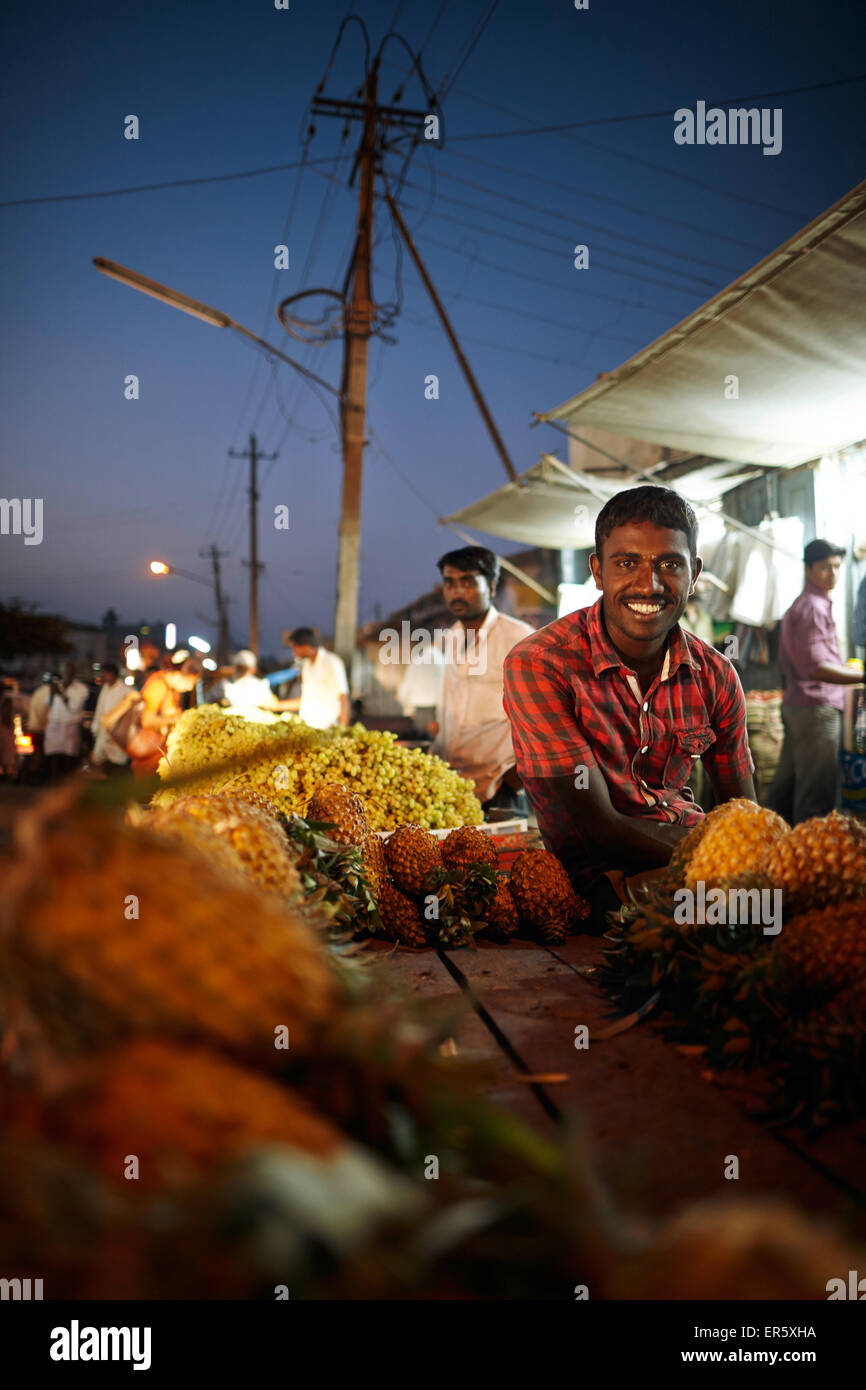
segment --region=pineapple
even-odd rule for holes
[[[857,1252],[844,1244],[833,1232],[813,1223],[787,1203],[774,1199],[709,1200],[689,1205],[666,1220],[653,1234],[641,1258],[620,1263],[614,1297],[631,1299],[728,1300],[826,1300],[827,1281],[857,1266]]]
[[[510,890],[508,877],[504,874],[497,874],[496,895],[488,910],[487,917],[489,933],[499,939],[506,940],[516,935],[519,929],[519,919],[516,906]]]
[[[157,807],[145,812],[133,807],[130,819],[162,837],[191,844],[228,870],[233,870],[264,889],[278,893],[289,900],[302,896],[301,879],[290,853],[290,844],[281,828],[262,807],[244,797],[222,794],[188,796],[180,798],[167,807]]]
[[[578,913],[579,900],[574,893],[566,871],[555,856],[543,848],[523,850],[514,861],[510,882],[510,890],[521,919],[531,926],[546,944],[561,944]]]
[[[830,994],[838,993],[850,983],[866,975],[866,898],[806,912],[785,923],[779,938],[777,949],[785,981],[790,985],[801,986]]]
[[[694,825],[683,839],[675,846],[669,862],[669,874],[680,887],[684,885],[686,872],[690,859],[697,849],[708,827],[711,823],[714,812],[710,812]]]
[[[397,828],[385,843],[385,860],[395,885],[401,892],[410,896],[423,893],[425,880],[429,872],[443,863],[439,843],[428,831],[417,825],[409,824]]]
[[[387,878],[387,870],[383,842],[379,835],[374,832],[369,832],[363,843],[362,850],[362,863],[374,899],[378,900]]]
[[[379,912],[384,934],[387,938],[407,947],[420,948],[427,945],[427,934],[424,921],[416,904],[401,892],[391,882],[385,881],[379,899]]]
[[[154,1039],[140,1039],[102,1056],[78,1081],[43,1109],[43,1134],[91,1158],[107,1178],[122,1179],[126,1154],[134,1154],[139,1160],[139,1180],[143,1191],[191,1183],[221,1163],[264,1144],[283,1144],[319,1159],[328,1159],[344,1145],[341,1135],[284,1086],[201,1049],[184,1047]]]
[[[145,1034],[209,1044],[270,1069],[280,1068],[286,1056],[274,1046],[277,1026],[289,1027],[292,1055],[306,1055],[340,998],[334,967],[319,938],[320,914],[310,908],[284,904],[223,873],[198,852],[118,823],[106,815],[74,803],[74,793],[67,798],[46,797],[20,818],[16,831],[21,852],[7,874],[8,891],[0,919],[0,1006],[13,1044],[33,1068]]]
[[[363,799],[343,784],[333,783],[320,786],[309,800],[306,812],[306,820],[329,824],[329,837],[338,843],[350,845],[363,845],[369,833],[369,828]]]
[[[791,830],[769,847],[761,865],[762,873],[782,892],[785,915],[791,916],[833,904],[866,897],[866,829],[852,817],[833,811],[828,816],[809,819]]]
[[[495,870],[498,866],[498,854],[493,838],[475,827],[463,827],[451,831],[444,840],[441,848],[442,860],[446,867],[453,869],[465,869],[472,863],[480,862],[491,865]]]
[[[745,798],[736,798],[715,809],[707,818],[703,833],[687,864],[685,871],[685,886],[694,892],[698,882],[703,881],[707,887],[725,886],[731,881],[756,871],[760,868],[770,846],[788,832],[787,823],[778,815]]]

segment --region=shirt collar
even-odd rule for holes
[[[611,643],[602,621],[603,595],[589,610],[587,622],[587,634],[589,639],[591,659],[596,676],[606,669],[615,668],[630,669]],[[678,622],[669,634],[664,665],[661,678],[666,679],[685,663],[693,669],[698,669],[684,633]]]
[[[831,596],[812,582],[806,579],[803,592],[810,595],[811,597],[823,600],[832,607],[832,601]]]
[[[498,611],[495,606],[491,604],[485,616],[484,620],[477,631],[483,631],[488,630],[499,616]],[[457,619],[452,626],[453,630],[459,629],[463,626],[460,619]]]

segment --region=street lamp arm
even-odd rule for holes
[[[202,583],[211,589],[211,580],[170,564],[165,572],[160,572],[160,574],[165,573],[169,575],[175,575],[192,581]]]
[[[100,272],[124,284],[216,327],[233,329],[291,366],[301,374],[341,400],[342,392],[221,311],[205,304],[148,277],[103,257],[94,257],[93,264]]]

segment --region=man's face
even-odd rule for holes
[[[118,678],[117,674],[112,671],[103,669],[100,674],[99,683],[102,685],[109,686],[113,685]]]
[[[442,571],[443,593],[446,605],[451,613],[458,619],[473,619],[483,616],[491,606],[490,586],[486,578],[476,571],[467,572],[459,570],[447,564]]]
[[[313,660],[318,649],[308,644],[297,644],[292,647],[297,661],[308,660]]]
[[[66,685],[71,684],[75,677],[75,668],[73,664],[68,662],[63,665],[63,683]]]
[[[833,555],[816,562],[810,566],[806,566],[806,578],[825,593],[829,593],[835,586],[839,577],[842,561],[841,557]]]
[[[612,641],[634,655],[639,655],[641,645],[653,651],[678,621],[684,611],[691,589],[702,567],[700,558],[692,566],[687,535],[680,530],[660,527],[651,522],[633,521],[613,529],[603,543],[601,559],[596,553],[590,559],[592,574],[603,595],[604,621]]]

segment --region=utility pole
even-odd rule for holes
[[[361,501],[366,414],[367,352],[375,315],[371,286],[371,254],[375,193],[374,185],[379,143],[379,128],[394,125],[417,132],[422,130],[428,113],[378,105],[378,58],[374,59],[367,73],[363,103],[316,96],[311,113],[363,121],[363,133],[352,176],[360,170],[356,249],[351,269],[352,290],[344,321],[343,400],[341,406],[343,457],[342,507],[339,534],[334,646],[349,670],[355,650],[359,588]]]
[[[354,652],[358,604],[360,557],[361,494],[366,413],[367,359],[373,312],[371,293],[371,257],[377,124],[376,104],[378,71],[375,62],[367,76],[363,134],[359,157],[361,175],[352,296],[345,323],[344,398],[341,407],[343,431],[343,464],[342,504],[339,535],[334,645],[350,672]]]
[[[217,659],[220,666],[227,665],[229,653],[227,601],[223,593],[221,585],[220,558],[229,553],[219,550],[216,544],[212,543],[208,550],[199,552],[200,558],[209,558],[212,564],[214,584],[215,599],[218,619],[218,630]]]
[[[250,553],[248,563],[250,571],[249,613],[249,649],[258,657],[259,651],[258,591],[259,572],[262,567],[258,560],[257,506],[259,497],[257,489],[257,467],[259,460],[271,461],[278,457],[277,453],[270,454],[259,452],[255,433],[249,435],[249,447],[247,451],[239,452],[229,449],[229,456],[233,458],[248,458],[250,462],[250,482],[248,491],[249,499]]]

